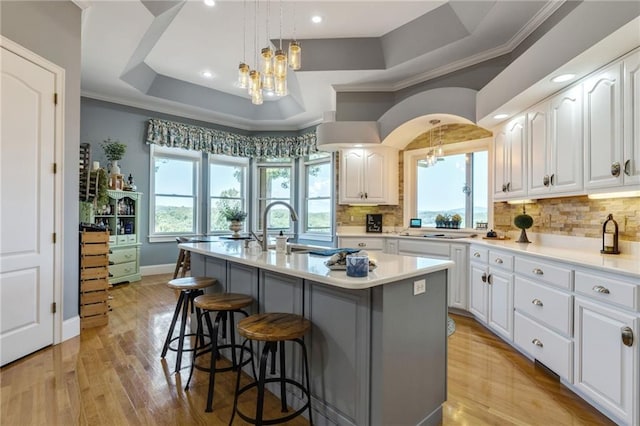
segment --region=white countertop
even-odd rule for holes
[[[627,243],[628,249],[617,255],[605,255],[599,253],[599,239],[588,238],[538,235],[533,234],[528,237],[533,242],[528,244],[516,243],[514,239],[508,240],[491,240],[481,239],[481,230],[476,238],[459,238],[455,239],[433,238],[426,238],[421,235],[404,235],[396,233],[370,234],[351,232],[340,232],[339,237],[384,238],[422,240],[431,242],[456,243],[467,243],[483,245],[490,248],[507,250],[532,256],[547,260],[565,262],[578,266],[593,268],[609,273],[615,273],[625,275],[636,280],[640,280],[640,255],[638,251],[638,243]],[[420,233],[437,233],[437,231],[429,230]]]
[[[217,242],[183,243],[179,247],[193,252],[259,268],[319,282],[347,289],[364,289],[426,274],[450,268],[454,265],[452,261],[422,257],[404,256],[374,252],[369,252],[369,256],[376,260],[377,268],[369,272],[368,276],[360,278],[348,277],[345,270],[332,271],[323,263],[330,257],[313,255],[306,253],[279,254],[272,250],[252,254],[241,241],[221,241]]]

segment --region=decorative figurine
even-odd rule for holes
[[[523,202],[523,212],[519,215],[514,218],[514,224],[517,228],[521,229],[521,233],[518,240],[515,242],[522,243],[530,243],[526,233],[526,229],[530,228],[533,224],[533,218],[529,215],[526,214],[525,206]]]

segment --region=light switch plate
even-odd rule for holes
[[[414,296],[417,295],[421,294],[426,292],[426,280],[424,279],[420,279],[422,280],[414,281]]]

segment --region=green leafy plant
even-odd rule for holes
[[[109,201],[108,192],[108,175],[105,169],[101,168],[90,172],[90,180],[94,182],[97,181],[97,187],[95,196],[88,201],[94,201],[96,206],[99,207],[106,205]]]
[[[239,221],[241,222],[245,220],[247,216],[247,213],[243,211],[237,206],[230,207],[225,205],[222,210],[222,214],[226,220],[231,221]]]
[[[455,214],[451,216],[451,221],[455,223],[460,223],[462,221],[462,217],[458,214]]]
[[[441,215],[443,214],[439,214],[435,217],[435,221],[438,222],[444,222],[445,220],[445,216]]]
[[[127,146],[119,141],[112,141],[110,138],[102,142],[101,145],[104,151],[105,155],[109,161],[116,161],[122,159],[126,151]]]

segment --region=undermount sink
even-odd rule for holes
[[[293,243],[288,243],[289,248],[291,253],[298,253],[302,254],[304,253],[308,253],[312,251],[325,250],[329,249],[328,247],[309,245]],[[269,245],[267,250],[275,250],[275,245]]]
[[[431,234],[426,234],[422,236],[426,238],[448,239],[453,239],[472,238],[477,236],[477,234],[473,234],[451,233],[447,234],[443,233],[429,233]]]

